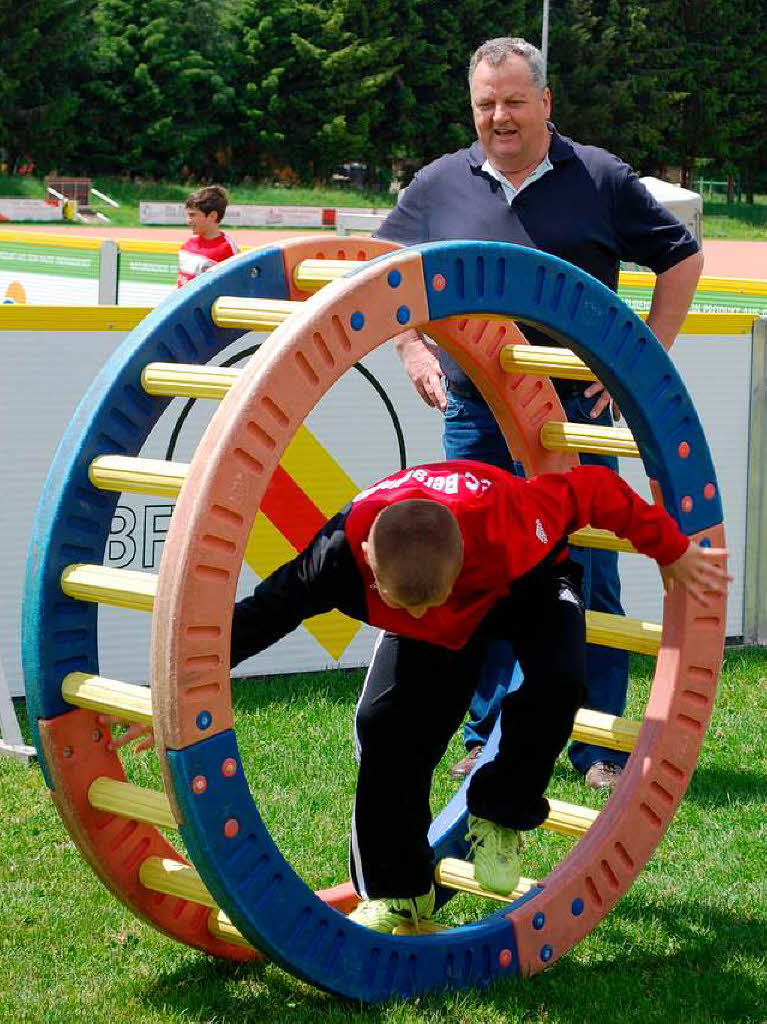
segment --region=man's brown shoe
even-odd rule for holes
[[[587,786],[596,790],[605,790],[612,789],[622,774],[623,768],[621,766],[609,761],[597,761],[591,765],[585,774],[585,781]]]
[[[482,744],[472,747],[460,761],[453,765],[450,771],[450,777],[457,779],[463,779],[470,775],[476,765],[477,761],[483,750]]]

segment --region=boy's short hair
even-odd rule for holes
[[[393,503],[382,510],[375,520],[369,534],[369,542],[373,549],[377,578],[397,600],[407,607],[419,606],[443,594],[446,580],[453,581],[463,563],[463,540],[456,518],[446,506],[430,499],[410,499]]]
[[[185,201],[185,209],[198,209],[206,215],[214,211],[218,214],[218,222],[221,222],[226,211],[229,199],[226,189],[218,185],[204,187],[191,194]]]

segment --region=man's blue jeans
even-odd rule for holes
[[[518,475],[524,475],[521,464],[512,459],[492,412],[481,399],[448,391],[443,431],[443,442],[446,459],[473,459],[504,468]],[[485,662],[470,709],[463,736],[467,749],[486,742],[499,715],[501,699],[508,691],[521,685],[522,674],[510,645],[495,641],[489,645]],[[584,707],[620,716],[624,712],[628,683],[628,652],[598,645],[587,645],[587,687]],[[586,607],[595,611],[622,615],[617,552],[572,547],[570,556],[583,567],[583,594]],[[573,741],[568,750],[571,763],[583,775],[594,762],[604,760],[623,766],[628,758],[626,753]],[[569,421],[611,426],[612,419],[608,408],[594,421],[588,415],[597,398],[586,399],[580,391],[561,400]],[[618,459],[610,457],[582,454],[582,464],[603,465],[617,471]]]

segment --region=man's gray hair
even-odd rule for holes
[[[533,83],[542,90],[546,85],[546,77],[544,61],[540,50],[523,39],[516,37],[499,37],[484,42],[474,53],[470,62],[468,76],[470,85],[477,66],[483,60],[493,67],[501,66],[511,55],[518,55],[524,58],[529,67]]]

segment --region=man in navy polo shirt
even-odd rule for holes
[[[702,270],[703,257],[693,236],[663,207],[659,206],[628,165],[603,149],[580,144],[560,134],[549,120],[552,102],[541,52],[521,39],[504,38],[487,41],[473,55],[469,70],[470,98],[478,140],[468,149],[445,155],[418,171],[376,236],[408,245],[451,238],[512,242],[549,252],[581,268],[616,291],[621,259],[650,267],[657,276],[647,323],[664,346],[670,348],[684,320]],[[412,381],[424,401],[444,413],[443,442],[447,459],[476,459],[522,473],[522,467],[513,461],[493,416],[468,377],[452,359],[411,330],[395,339],[395,346]],[[502,697],[521,678],[510,648],[490,648],[464,734],[467,756],[451,770],[458,779],[470,773],[497,717]],[[608,647],[589,646],[586,706],[610,714],[623,714],[628,683],[628,654]],[[584,595],[589,609],[622,615],[616,553],[598,550],[572,549],[584,569]],[[620,414],[601,382],[553,381],[570,421],[610,425]],[[573,765],[593,788],[611,788],[626,762],[625,753],[575,742],[568,751]],[[581,462],[618,468],[617,459],[583,454]],[[531,343],[556,344],[549,336],[525,326],[523,331]]]

